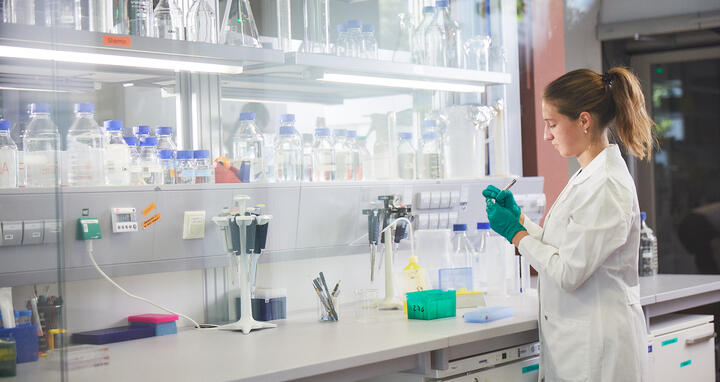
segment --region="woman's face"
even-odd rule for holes
[[[555,106],[544,100],[542,102],[542,111],[544,122],[544,140],[550,141],[555,149],[564,157],[571,157],[580,155],[585,149],[587,145],[587,136],[584,132],[580,118],[576,121],[558,112]]]

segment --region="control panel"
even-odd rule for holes
[[[453,361],[448,362],[448,370],[434,370],[430,373],[432,378],[445,378],[455,375],[468,373],[479,370],[489,368],[539,355],[540,347],[539,341],[527,344],[505,349]]]
[[[127,207],[125,208],[111,208],[111,218],[112,232],[115,233],[131,232],[138,231],[138,224],[136,214],[136,209],[131,207]]]

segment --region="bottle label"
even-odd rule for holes
[[[211,172],[210,169],[196,169],[194,175],[197,177],[209,177],[211,176]]]

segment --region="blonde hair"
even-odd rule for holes
[[[602,128],[610,128],[614,124],[616,135],[629,153],[640,159],[651,159],[653,149],[656,145],[656,139],[653,133],[655,124],[649,116],[645,107],[645,101],[639,81],[635,75],[626,68],[614,67],[603,75],[588,69],[580,69],[569,72],[550,83],[545,89],[543,98],[554,106],[558,112],[572,119],[577,119],[584,110],[594,115]]]

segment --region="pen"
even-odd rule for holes
[[[317,280],[313,280],[313,286],[323,306],[330,316],[330,310],[325,299],[325,298],[319,288],[319,286]]]
[[[339,289],[340,281],[339,279],[333,289],[332,294],[331,292],[332,297],[337,297],[338,293],[339,295]]]
[[[322,271],[319,274],[322,282],[322,285],[327,295],[328,304],[330,308],[332,314],[336,321],[337,319],[338,321],[338,316],[333,304],[330,292],[327,286],[326,280]]]
[[[501,190],[501,191],[505,191],[508,190],[517,182],[518,178],[514,178],[502,189]],[[493,203],[496,202],[495,198],[492,198]]]

